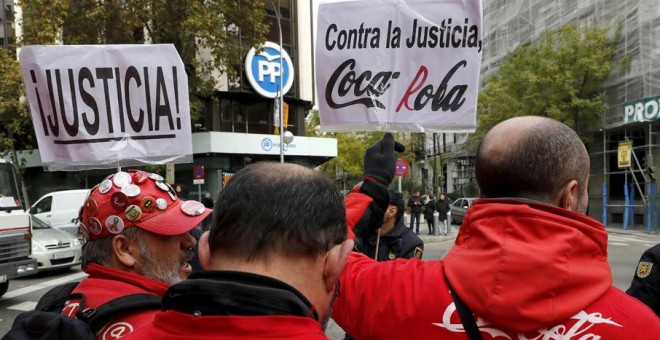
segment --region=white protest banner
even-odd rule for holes
[[[182,61],[173,45],[59,45],[55,46],[26,46],[21,49],[19,58],[43,166],[48,170],[75,170],[137,165],[192,162],[192,141],[187,78]]]
[[[482,45],[482,4],[480,0],[366,0],[358,1],[322,3],[319,7],[316,47],[316,70],[321,126],[326,131],[376,130],[420,132],[473,132],[476,127],[476,113]]]

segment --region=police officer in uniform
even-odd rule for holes
[[[630,288],[625,292],[649,306],[654,311],[656,315],[660,316],[660,243],[645,251],[641,257],[636,269]]]
[[[398,191],[393,189],[389,189],[389,193],[390,199],[388,207],[384,214],[384,221],[380,228],[380,241],[377,242],[378,233],[372,233],[366,237],[368,241],[361,241],[361,232],[365,232],[363,227],[356,227],[363,230],[356,230],[356,249],[369,257],[374,258],[376,251],[378,252],[377,261],[386,261],[393,260],[397,258],[410,258],[414,257],[422,259],[423,251],[424,247],[423,242],[416,233],[405,225],[403,216],[405,209],[405,205],[403,195]],[[356,339],[349,334],[345,334],[344,340],[353,340]]]
[[[376,261],[383,261],[393,260],[397,258],[410,258],[415,257],[421,259],[423,254],[423,241],[410,229],[406,227],[403,216],[405,207],[403,196],[399,191],[390,188],[389,192],[390,198],[390,202],[384,216],[384,220],[380,230],[380,241],[377,242],[378,233],[369,235],[368,244],[365,254],[373,258],[377,251]]]

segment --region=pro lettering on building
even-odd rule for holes
[[[634,122],[644,122],[660,120],[660,95],[655,97],[651,97],[625,103],[624,106],[624,118],[623,123],[626,124]]]

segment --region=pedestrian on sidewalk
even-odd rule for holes
[[[435,210],[436,202],[432,194],[428,194],[428,199],[424,206],[424,216],[428,226],[428,231],[429,229],[428,235],[433,235],[436,226],[434,224],[434,214]]]
[[[419,191],[415,191],[406,204],[410,207],[410,229],[415,230],[416,234],[419,235],[419,231],[421,214],[423,205],[424,205],[421,199]]]
[[[436,208],[439,214],[439,223],[444,226],[444,234],[448,234],[450,230],[449,229],[451,222],[449,219],[450,217],[450,204],[444,193],[441,193],[436,203]]]

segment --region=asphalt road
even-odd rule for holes
[[[4,335],[9,329],[16,316],[23,311],[33,309],[40,297],[52,287],[63,283],[82,279],[85,275],[78,266],[69,270],[49,273],[42,273],[28,278],[11,281],[8,292],[0,299],[0,334]],[[621,234],[611,231],[609,239],[609,260],[613,273],[614,285],[625,290],[629,285],[639,258],[644,250],[660,242],[660,235],[650,235],[641,233],[631,234]],[[441,259],[453,243],[453,238],[445,238],[441,242],[427,243],[425,247],[424,259]],[[328,334],[334,339],[343,338],[343,332],[335,326],[328,329]]]

